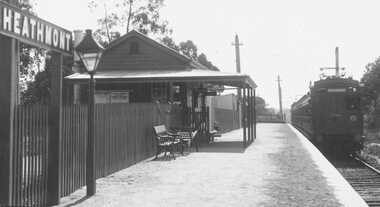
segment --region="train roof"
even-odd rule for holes
[[[340,87],[355,86],[359,85],[359,81],[355,80],[354,80],[351,78],[330,77],[329,77],[328,78],[320,80],[314,82],[314,85],[310,88],[314,87],[316,88],[325,87]]]
[[[291,106],[292,110],[294,110],[304,106],[308,104],[308,102],[310,99],[310,92],[323,88],[335,88],[358,87],[360,82],[351,78],[331,77],[327,77],[327,78],[320,80],[314,82],[314,85],[310,86],[311,91],[309,92],[297,101],[292,104]]]
[[[292,104],[291,106],[291,110],[294,110],[303,106],[307,105],[309,100],[310,100],[310,94],[309,92],[297,101]]]

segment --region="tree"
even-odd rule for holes
[[[37,48],[27,44],[20,42],[20,76],[21,100],[21,104],[32,104],[36,103],[43,104],[48,104],[50,96],[50,82],[51,60],[49,51],[41,48]],[[72,67],[73,65],[73,61],[72,57],[64,57],[63,62],[63,76],[65,76],[73,73]],[[33,6],[30,0],[21,0],[20,5],[21,9],[36,15],[33,10]]]
[[[101,28],[95,30],[93,35],[98,41],[98,42],[104,46],[105,46],[110,42],[115,39],[119,38],[121,36],[120,32],[114,30],[113,28],[117,26],[119,21],[117,16],[114,14],[110,14],[109,16],[106,12],[105,17],[97,20],[98,24]]]
[[[211,70],[218,71],[220,71],[217,67],[213,65],[211,61],[209,61],[204,53],[201,53],[198,57],[198,62],[205,66]]]
[[[265,107],[267,107],[267,105],[265,101],[262,97],[256,96],[256,100],[255,103],[256,107],[256,111],[257,115],[265,115],[269,113],[269,110]]]
[[[167,36],[166,36],[158,40],[165,45],[172,49],[177,51],[184,55],[197,61],[211,70],[218,71],[220,71],[217,67],[213,65],[211,61],[208,60],[206,55],[202,52],[198,57],[197,55],[198,49],[194,42],[190,40],[185,41],[187,42],[181,42],[178,46],[171,37]]]
[[[52,68],[51,65],[51,59],[50,52],[46,52],[45,61],[44,60],[45,65],[44,70],[37,72],[35,76],[33,81],[27,81],[27,89],[21,92],[21,103],[26,104],[49,104],[50,98],[50,89],[51,91],[50,82],[50,76]],[[69,56],[64,56],[63,60],[63,64],[62,75],[64,77],[73,73],[73,58]]]
[[[174,41],[171,37],[167,36],[164,37],[158,40],[161,42],[161,43],[174,50],[178,52],[180,51],[180,48],[179,47]]]
[[[367,105],[368,104],[372,101],[376,99],[380,91],[380,57],[375,60],[375,62],[367,64],[365,72],[362,78],[361,79],[361,83],[365,84],[364,85],[364,97]]]
[[[368,126],[376,127],[380,127],[380,118],[379,120],[380,107],[380,56],[372,63],[367,64],[365,72],[362,78],[361,77],[361,82],[364,86],[363,91],[363,96],[366,113],[366,121]]]
[[[26,90],[27,84],[27,82],[33,80],[36,74],[36,73],[40,71],[43,64],[43,59],[45,55],[45,50],[40,48],[37,48],[27,44],[26,44],[22,42],[19,43],[20,53],[20,79],[19,81],[20,87],[22,91]],[[32,3],[28,0],[21,0],[19,3],[21,10],[34,14]]]
[[[120,36],[123,32],[122,33],[123,28],[127,34],[131,29],[135,29],[144,34],[147,35],[151,33],[155,34],[164,35],[170,34],[172,31],[168,26],[168,22],[164,20],[165,21],[161,21],[159,11],[164,5],[164,0],[119,0],[113,2],[112,10],[108,10],[106,4],[104,4],[105,14],[104,18],[98,19],[98,23],[101,28],[95,30],[95,36],[98,40],[104,44],[108,43]],[[89,1],[89,8],[94,8],[99,7],[95,0]]]
[[[195,60],[199,59],[198,58],[198,54],[197,53],[198,49],[196,45],[190,40],[185,41],[187,42],[181,42],[179,45],[179,49],[182,54],[186,56]]]

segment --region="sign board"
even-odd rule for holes
[[[129,103],[129,92],[127,91],[118,91],[116,92],[111,92],[110,95],[111,103]]]
[[[215,91],[208,91],[206,94],[206,96],[216,96],[217,94],[217,92]]]
[[[0,33],[7,36],[14,38],[31,45],[44,48],[50,50],[56,51],[66,55],[72,55],[73,51],[72,37],[72,33],[67,30],[50,23],[16,7],[5,2],[0,0]]]
[[[95,94],[95,103],[129,103],[129,91],[96,91]]]
[[[101,103],[110,103],[110,93],[107,91],[96,91],[95,94],[95,102],[96,104]]]

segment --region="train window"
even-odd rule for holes
[[[339,93],[346,92],[346,89],[344,88],[331,88],[327,89],[327,92],[330,93]]]
[[[360,97],[351,96],[347,96],[345,97],[347,110],[359,110],[360,108]]]

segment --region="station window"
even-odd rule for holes
[[[180,102],[181,101],[180,96],[180,86],[178,85],[173,85],[173,101],[178,102]]]
[[[152,83],[151,88],[151,93],[152,101],[155,102],[163,103],[167,103],[168,99],[168,90],[169,84],[167,83]]]

